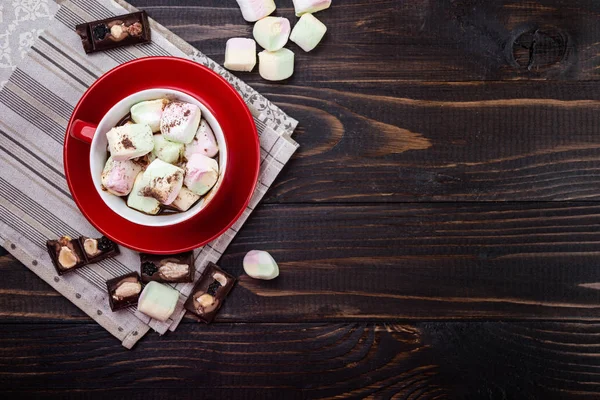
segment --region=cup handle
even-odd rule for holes
[[[72,123],[70,130],[70,136],[74,137],[74,138],[87,143],[91,144],[94,135],[96,130],[97,126],[93,124],[77,119]]]

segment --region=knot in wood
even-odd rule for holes
[[[514,59],[519,66],[530,71],[543,69],[554,65],[561,62],[564,58],[567,50],[567,38],[558,31],[534,29],[521,34],[513,41],[512,52]]]

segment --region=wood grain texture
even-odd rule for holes
[[[221,311],[217,320],[235,322],[363,321],[409,319],[487,319],[491,318],[564,319],[598,319],[600,306],[600,271],[598,257],[600,250],[600,206],[588,203],[550,203],[415,204],[335,206],[301,205],[294,206],[268,205],[257,208],[221,259],[219,264],[240,279]],[[82,314],[66,300],[58,297],[32,274],[5,256],[0,266],[4,279],[0,281],[0,313],[6,318],[17,321],[45,318],[68,320],[78,319]],[[272,281],[257,281],[243,275],[242,258],[251,249],[268,250],[280,264],[280,277]],[[39,302],[40,294],[44,295],[44,302]]]
[[[133,351],[125,350],[100,328],[92,325],[0,324],[0,384],[6,395],[42,398],[59,398],[66,395],[96,398],[126,397],[130,399],[193,398],[366,398],[439,399],[503,399],[526,398],[562,399],[572,398],[591,399],[600,396],[600,350],[596,344],[600,331],[599,324],[490,322],[486,323],[361,324],[217,324],[208,326],[188,323],[164,337],[150,335],[140,342]]]
[[[255,86],[302,122],[296,138],[303,145],[267,196],[267,202],[373,202],[599,200],[600,196],[598,181],[600,139],[600,83],[496,82],[467,84],[362,84],[359,88],[337,83],[335,89],[285,86],[275,89],[264,83]]]
[[[307,54],[292,42],[288,45],[296,54],[296,71],[289,83],[315,86],[324,82],[353,82],[376,81],[382,84],[397,80],[420,81],[451,81],[537,79],[581,80],[599,78],[597,53],[599,49],[600,31],[597,22],[600,4],[587,0],[540,0],[536,1],[500,0],[496,1],[476,0],[416,0],[412,1],[384,0],[369,3],[362,0],[345,0],[316,15],[329,28],[325,38],[315,50]],[[218,62],[223,63],[225,41],[231,37],[251,37],[252,24],[244,22],[236,2],[183,0],[174,5],[170,0],[131,0],[133,4],[148,11],[150,15]],[[292,0],[280,0],[274,15],[287,17],[294,24],[297,19],[294,15]],[[258,74],[243,74],[243,79],[250,82],[260,82]]]

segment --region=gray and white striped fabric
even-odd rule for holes
[[[129,349],[151,328],[161,334],[175,329],[184,316],[183,304],[193,287],[192,283],[172,285],[181,292],[179,305],[171,319],[164,323],[151,319],[131,308],[112,313],[109,307],[105,283],[107,279],[138,269],[139,261],[137,253],[123,248],[121,256],[81,268],[70,274],[57,277],[45,248],[45,240],[63,235],[75,237],[82,235],[95,236],[99,234],[80,213],[71,198],[63,172],[62,149],[67,122],[74,107],[85,90],[102,74],[121,63],[140,57],[166,55],[190,58],[216,71],[235,87],[247,103],[253,114],[259,132],[261,147],[261,166],[259,183],[248,207],[238,221],[218,239],[195,251],[197,277],[209,261],[216,262],[299,145],[290,138],[298,123],[254,90],[207,57],[160,25],[152,21],[152,44],[116,49],[86,56],[74,28],[75,24],[135,11],[128,3],[105,0],[69,0],[60,2],[60,8],[0,91],[0,243],[34,272],[119,339]]]

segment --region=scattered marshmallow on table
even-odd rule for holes
[[[194,193],[184,186],[180,191],[178,195],[175,200],[170,205],[180,211],[186,211],[201,197]]]
[[[142,189],[140,194],[147,197],[153,197],[161,203],[166,205],[170,205],[174,201],[182,187],[184,176],[184,170],[174,165],[165,162],[159,159],[155,159],[146,169],[143,177],[145,185]]]
[[[204,195],[214,186],[218,178],[218,171],[219,167],[217,162],[213,159],[197,153],[189,158],[186,166],[184,183],[189,190],[199,195]]]
[[[256,64],[256,43],[253,39],[241,38],[230,38],[226,44],[224,67],[230,70],[237,71],[243,71],[248,72],[252,70]]]
[[[199,107],[194,104],[175,101],[168,104],[163,111],[160,121],[160,130],[166,139],[171,141],[185,144],[190,143],[193,139],[199,126],[201,115],[201,111]]]
[[[154,140],[154,146],[153,153],[155,157],[160,159],[168,163],[174,164],[179,161],[183,153],[185,145],[181,143],[173,142],[166,139],[163,134],[155,134],[153,138]]]
[[[287,18],[275,17],[266,17],[255,23],[253,30],[253,35],[256,42],[266,50],[271,51],[275,51],[284,47],[288,40],[290,33],[290,23]]]
[[[121,126],[115,127],[106,133],[110,153],[114,160],[119,161],[140,157],[152,151],[154,146],[153,134],[149,126],[144,124],[129,124]]]
[[[127,195],[131,192],[136,176],[141,172],[142,168],[139,164],[131,160],[115,161],[111,155],[108,159],[101,175],[101,181],[102,185],[108,192],[118,196],[123,196]]]
[[[296,16],[300,16],[306,13],[313,13],[329,8],[331,4],[331,0],[292,0],[295,8],[295,12]]]
[[[242,13],[243,18],[248,22],[254,22],[267,16],[273,12],[276,8],[274,0],[236,0],[239,6]]]
[[[256,279],[269,280],[276,278],[279,274],[279,269],[277,264],[271,255],[267,251],[253,250],[245,255],[243,262],[244,271],[251,277]]]
[[[271,81],[277,81],[286,79],[292,76],[294,69],[294,54],[290,49],[283,48],[274,52],[263,51],[258,54],[259,58],[259,73],[262,78]]]
[[[152,197],[147,197],[142,195],[142,190],[145,186],[145,182],[143,177],[145,173],[141,172],[137,176],[134,183],[133,188],[127,199],[127,206],[134,209],[142,212],[146,214],[153,215],[157,214],[160,210],[160,204],[157,200]]]
[[[197,132],[192,142],[186,145],[185,146],[185,158],[189,159],[192,154],[198,153],[210,157],[214,157],[218,153],[219,149],[215,136],[209,124],[202,118]]]
[[[135,123],[142,124],[146,124],[150,126],[152,132],[156,132],[160,131],[160,121],[164,107],[168,104],[168,100],[164,99],[156,99],[158,100],[143,101],[132,106],[130,110],[131,118]]]
[[[151,280],[144,288],[138,299],[138,310],[148,316],[164,322],[172,315],[176,307],[179,297],[179,292],[176,290],[166,285]]]
[[[306,52],[309,52],[317,46],[325,34],[327,29],[325,25],[310,13],[302,15],[292,31],[290,38],[290,40],[294,42]]]

